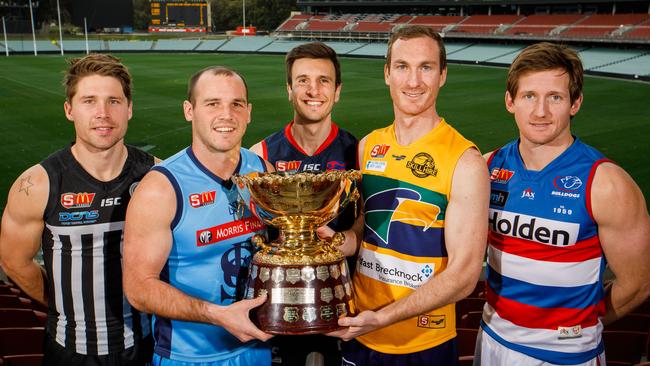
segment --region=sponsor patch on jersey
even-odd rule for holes
[[[406,155],[398,155],[392,154],[391,157],[397,161],[400,161],[406,158]]]
[[[581,325],[575,325],[577,326],[564,327],[562,326],[558,327],[558,339],[565,339],[578,338],[582,336],[582,329]]]
[[[490,176],[490,180],[495,183],[505,184],[506,183],[510,180],[515,173],[514,171],[511,171],[507,169],[499,168],[494,168],[491,172]]]
[[[93,224],[97,222],[100,217],[99,210],[91,210],[89,211],[65,212],[59,212],[59,222],[63,225],[72,225]]]
[[[296,172],[300,169],[302,162],[302,161],[295,160],[289,161],[278,160],[275,164],[275,167],[278,172]]]
[[[387,166],[387,162],[385,161],[368,160],[366,163],[365,169],[369,171],[383,172],[385,171]]]
[[[437,329],[441,329],[446,327],[446,315],[441,315],[426,314],[418,316],[418,327],[425,328]]]
[[[133,194],[137,186],[137,185],[141,182],[137,181],[133,183],[132,183],[129,188],[129,196],[133,196]]]
[[[63,207],[67,209],[80,208],[84,208],[91,207],[94,199],[97,193],[91,193],[83,192],[81,193],[65,193],[61,194],[60,198],[60,202]]]
[[[525,198],[530,200],[534,200],[535,196],[535,192],[530,188],[527,188],[522,191],[522,194],[520,198]]]
[[[553,184],[556,190],[551,191],[551,195],[556,197],[569,198],[575,199],[580,198],[581,194],[576,192],[583,184],[580,178],[576,176],[558,176],[553,180]]]
[[[434,272],[435,267],[435,263],[423,263],[413,262],[398,258],[393,256],[362,248],[357,261],[357,269],[361,274],[387,284],[400,286],[414,289],[418,288],[432,277]]]
[[[580,178],[576,176],[559,176],[554,179],[553,184],[557,189],[565,191],[574,191],[580,188],[583,184]]]
[[[491,190],[490,201],[490,205],[500,207],[504,207],[508,199],[509,193],[510,192],[493,189]]]
[[[326,167],[327,171],[336,170],[345,170],[346,168],[346,166],[344,162],[338,161],[328,161]]]
[[[411,160],[407,162],[406,167],[408,169],[410,169],[413,175],[419,178],[425,178],[430,176],[437,177],[438,171],[435,162],[432,156],[427,153],[421,152],[414,156]]]
[[[216,191],[208,191],[204,192],[198,193],[193,193],[188,196],[189,203],[192,208],[197,208],[213,204],[215,203]]]
[[[235,237],[253,233],[263,229],[265,226],[260,220],[255,217],[248,217],[243,219],[204,229],[198,230],[196,232],[196,245],[200,247],[212,244]]]
[[[386,154],[390,148],[390,145],[383,144],[374,145],[370,152],[370,156],[373,158],[384,158]]]
[[[576,223],[572,223],[547,219],[500,210],[490,209],[489,220],[489,229],[494,232],[513,237],[529,240],[548,245],[557,246],[572,246],[577,242],[580,225]]]

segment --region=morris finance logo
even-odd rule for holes
[[[580,225],[578,224],[552,220],[504,211],[490,209],[489,224],[490,231],[508,236],[529,240],[544,244],[556,246],[573,246],[577,241]]]
[[[67,209],[76,208],[84,208],[91,207],[96,193],[90,193],[84,192],[82,193],[65,193],[60,196],[60,201],[61,205]]]

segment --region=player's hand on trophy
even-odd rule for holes
[[[318,228],[316,232],[320,239],[331,241],[335,247],[339,250],[346,256],[351,256],[355,254],[357,249],[357,244],[355,240],[349,237],[355,235],[352,231],[336,232],[328,226],[326,225]]]
[[[249,312],[252,309],[262,305],[267,300],[267,296],[265,295],[249,300],[241,300],[233,303],[227,306],[220,306],[210,307],[208,311],[215,320],[214,323],[223,327],[242,342],[246,342],[255,339],[266,341],[274,336],[264,332],[257,328],[250,319]]]
[[[380,328],[383,327],[379,312],[369,311],[364,311],[354,317],[343,317],[338,320],[338,326],[347,327],[336,331],[328,333],[326,335],[340,338],[345,341],[348,341],[362,335]]]

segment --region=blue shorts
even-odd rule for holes
[[[458,366],[458,360],[456,338],[450,340],[432,348],[417,352],[405,354],[388,354],[375,351],[354,340],[346,342],[342,342],[342,366],[378,366],[382,365],[399,366],[439,365],[450,366]]]
[[[210,362],[190,362],[173,360],[165,358],[155,353],[154,352],[152,366],[238,366],[255,365],[266,366],[271,365],[271,352],[269,348],[265,346],[260,346],[256,347],[253,347],[233,357],[222,360]]]

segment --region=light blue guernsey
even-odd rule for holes
[[[153,168],[168,178],[176,192],[177,210],[171,225],[173,242],[169,257],[160,275],[161,280],[191,296],[224,306],[243,298],[243,285],[247,277],[247,265],[254,251],[250,239],[255,233],[265,233],[265,226],[246,209],[241,216],[238,210],[238,197],[236,189],[230,180],[224,181],[212,173],[198,161],[192,150],[188,147]],[[262,346],[259,342],[242,343],[222,327],[201,323],[181,321],[154,316],[153,323],[155,342],[155,353],[162,357],[182,362],[208,362],[223,361]],[[263,160],[243,147],[240,151],[240,161],[235,171],[235,175],[266,170]]]

